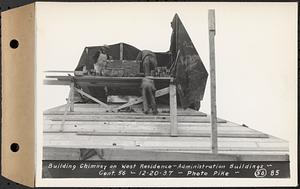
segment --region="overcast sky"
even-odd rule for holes
[[[216,61],[217,107],[218,117],[240,124],[245,124],[254,129],[288,140],[296,134],[296,104],[297,54],[297,13],[296,4],[272,3],[141,3],[37,3],[37,50],[38,74],[43,70],[74,70],[85,46],[93,46],[123,42],[130,44],[140,49],[149,49],[155,51],[167,51],[169,47],[171,32],[170,22],[176,12],[179,16],[191,38],[207,70],[209,71],[208,8],[214,8],[216,12]],[[41,78],[37,86],[44,92],[43,108],[51,108],[65,103],[68,93],[68,87],[60,86],[49,86],[41,87]],[[200,111],[210,113],[210,88],[209,79]]]

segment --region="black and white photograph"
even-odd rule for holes
[[[92,3],[63,3],[37,2],[36,7],[36,106],[37,170],[36,179],[39,186],[47,186],[54,183],[59,186],[87,186],[85,180],[91,181],[88,186],[160,186],[275,186],[291,185],[296,182],[297,122],[297,3],[166,3],[162,2]]]

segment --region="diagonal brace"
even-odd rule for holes
[[[139,97],[132,101],[128,101],[130,102],[124,104],[120,106],[115,109],[117,111],[124,108],[143,102],[143,101],[142,97]],[[156,91],[155,96],[155,97],[159,97],[165,95],[169,93],[169,87],[167,87]]]
[[[110,107],[106,104],[102,102],[94,97],[79,89],[75,87],[73,88],[79,93],[94,101],[103,106],[107,108],[108,108]]]

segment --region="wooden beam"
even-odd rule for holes
[[[64,70],[48,70],[44,71],[44,73],[74,73],[74,71]]]
[[[145,116],[137,115],[117,115],[119,114],[113,115],[107,115],[103,114],[93,115],[92,114],[88,115],[76,115],[72,114],[74,115],[69,115],[67,116],[67,120],[72,121],[100,121],[121,122],[148,122],[146,121],[155,122],[170,122],[170,116],[153,115],[143,115]],[[178,122],[191,123],[211,123],[210,117],[194,116],[178,116],[177,119]],[[43,118],[54,121],[62,120],[62,115],[45,115],[45,117]],[[219,119],[217,123],[228,123],[226,122],[228,121]]]
[[[169,91],[170,103],[170,120],[171,128],[170,126],[171,136],[176,136],[178,135],[177,120],[177,107],[176,90],[176,86],[173,82],[173,80],[172,79],[169,87],[170,93]]]
[[[169,133],[157,132],[110,132],[106,132],[100,131],[98,132],[90,130],[92,131],[80,131],[76,133],[79,135],[98,136],[151,136],[170,137]],[[269,137],[265,134],[257,133],[259,134],[253,133],[240,133],[242,134],[236,133],[218,133],[218,137],[229,138],[267,138]],[[210,137],[210,133],[189,133],[185,132],[187,133],[177,133],[176,135],[172,135],[172,136],[185,137]],[[46,131],[43,133],[56,133],[59,131],[53,130],[51,131]]]
[[[80,149],[62,148],[50,148],[44,147],[43,150],[43,159],[54,160],[80,160]]]
[[[56,80],[44,79],[43,82],[44,85],[70,85],[71,81],[65,80],[64,81]]]
[[[148,160],[157,161],[161,160],[170,161],[186,161],[187,159],[191,161],[266,161],[264,160],[273,161],[288,161],[289,159],[288,155],[280,154],[276,155],[268,154],[248,154],[246,153],[242,154],[238,154],[235,152],[230,153],[232,154],[224,153],[216,155],[208,153],[205,151],[201,153],[179,152],[167,152],[157,151],[135,150],[113,149],[102,149],[103,155],[104,160],[121,160],[119,161],[133,160],[138,161],[136,160],[150,161]],[[76,148],[63,148],[47,147],[43,148],[44,155],[43,160],[80,160],[80,149]]]
[[[93,121],[95,120],[87,121],[84,120],[80,121],[69,121],[64,124],[73,128],[74,127],[78,129],[78,130],[82,129],[86,129],[95,127],[94,130],[105,128],[120,130],[126,129],[143,130],[147,131],[148,130],[156,130],[161,129],[165,127],[169,130],[169,126],[170,126],[169,122],[153,121],[152,120],[143,122],[119,121],[120,122],[115,121],[111,122],[103,119],[105,121]],[[186,130],[186,132],[190,132],[199,131],[199,133],[202,129],[206,129],[209,134],[211,127],[211,122],[204,123],[182,122],[178,122],[178,130]],[[256,133],[262,133],[252,129],[228,122],[229,123],[223,123],[218,125],[218,130],[223,130],[236,131],[240,132],[241,131],[252,131]],[[55,121],[44,118],[44,129],[56,129],[60,122],[61,121]]]
[[[74,83],[73,81],[70,85],[70,112],[74,112],[74,91],[75,93],[74,88]]]
[[[64,131],[73,132],[80,132],[84,131],[89,132],[93,131],[97,132],[110,133],[124,133],[122,134],[129,133],[159,133],[170,134],[170,124],[166,122],[142,122],[144,123],[136,122],[78,122],[70,121],[72,122],[67,121],[64,126]],[[180,123],[178,126],[178,133],[189,134],[194,134],[196,135],[201,134],[205,134],[205,136],[210,135],[210,124],[206,123],[190,125],[184,123]],[[256,134],[258,139],[260,136],[269,137],[268,135],[257,131],[237,126],[223,126],[218,128],[218,137],[221,134],[230,134],[239,136],[245,134]],[[46,122],[44,125],[44,132],[49,131],[57,131],[59,128],[59,122],[55,121],[56,122]]]
[[[117,113],[106,112],[106,110],[104,109],[99,110],[99,107],[95,108],[91,108],[90,110],[80,110],[80,108],[79,106],[79,110],[73,111],[75,112],[70,112],[69,115],[114,115]],[[178,110],[177,112],[177,116],[184,116],[191,117],[196,116],[207,117],[207,115],[201,112],[200,112],[182,111]],[[141,112],[141,108],[135,108],[136,112],[119,112],[116,114],[121,115],[143,115],[145,114]],[[47,110],[43,112],[43,115],[63,115],[63,110]],[[162,116],[169,116],[169,109],[168,111],[160,113],[159,115]],[[74,108],[78,108],[77,104],[74,104]],[[65,107],[65,105],[60,106],[63,107]]]
[[[120,43],[120,60],[123,60],[123,43]]]
[[[85,81],[85,80],[93,82],[110,81],[126,81],[124,82],[132,81],[136,81],[141,82],[144,77],[116,77],[98,76],[93,76],[85,75],[84,77],[80,76],[61,76],[51,75],[47,75],[46,78],[47,78],[70,81],[74,78],[77,80],[75,81]],[[162,81],[170,81],[171,79],[171,77],[152,77],[151,79],[155,81],[157,80]]]
[[[63,132],[64,128],[64,126],[66,119],[67,113],[69,109],[71,104],[70,99],[71,101],[70,97],[71,99],[71,89],[70,89],[67,101],[67,105],[65,107],[64,114],[62,118],[62,121],[60,126],[60,130],[58,131]]]
[[[146,122],[109,122],[105,117],[102,119],[106,121],[67,121],[64,125],[64,132],[83,133],[99,135],[107,136],[120,135],[129,136],[127,135],[135,136],[170,136],[170,120],[167,122],[156,122],[150,120]],[[243,137],[252,138],[269,138],[269,136],[265,134],[259,132],[248,128],[236,125],[231,125],[227,123],[218,125],[218,137],[235,137],[239,138]],[[210,132],[211,128],[210,123],[178,123],[178,136],[188,136],[209,137],[210,140]],[[58,132],[60,127],[59,126],[60,122],[56,121],[44,120],[44,133]]]
[[[82,135],[78,135],[75,133],[44,133],[44,139],[43,137],[45,147],[76,148],[90,148],[95,149],[99,148],[124,149],[149,150],[158,151],[188,151],[192,152],[205,151],[210,152],[210,141],[209,137],[169,137],[147,136],[104,136]],[[242,153],[246,152],[258,155],[268,153],[288,153],[288,143],[280,141],[278,142],[273,142],[266,144],[266,142],[262,142],[258,144],[263,144],[265,146],[258,146],[255,138],[243,138],[244,140],[237,138],[233,141],[234,138],[220,138],[220,151],[226,151],[229,153],[239,153],[240,150]]]
[[[143,102],[143,101],[142,97],[139,97],[132,101],[130,101],[127,103],[120,106],[115,109],[115,111],[117,111],[124,108]],[[155,97],[159,97],[165,95],[169,93],[169,87],[167,87],[156,91],[155,96]]]
[[[85,96],[94,101],[103,106],[107,108],[108,108],[110,107],[106,104],[97,99],[90,95],[79,89],[74,87],[75,90],[79,93]]]
[[[217,152],[218,154],[218,140],[217,135],[218,137],[217,130],[217,118],[216,99],[216,90],[215,61],[215,43],[214,39],[215,35],[215,10],[210,9],[208,13],[209,33],[209,37],[210,57],[210,71],[211,99],[211,143],[212,153],[216,154]]]

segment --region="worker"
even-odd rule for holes
[[[151,74],[151,70],[155,70],[155,69],[157,66],[157,59],[156,54],[149,50],[143,50],[141,51],[140,51],[136,59],[137,61],[140,60],[142,64],[143,71],[145,74],[145,76],[150,76]]]
[[[110,46],[105,44],[103,47],[104,52],[107,56],[107,58],[108,60],[112,60],[113,58],[111,55],[111,51]]]
[[[108,55],[106,53],[104,48],[100,48],[99,52],[98,50],[98,55],[95,65],[94,63],[94,67],[96,74],[97,75],[103,75],[102,71],[103,71],[106,66],[108,58]]]
[[[152,111],[154,115],[158,114],[157,106],[155,100],[155,95],[156,89],[153,80],[148,77],[146,77],[142,79],[142,83],[141,86],[142,90],[143,106],[143,111],[146,115],[147,114],[149,113],[149,109],[152,108]]]

